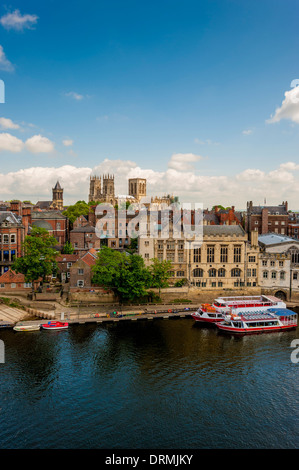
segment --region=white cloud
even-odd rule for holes
[[[19,152],[23,150],[24,144],[22,140],[8,133],[0,133],[0,151],[7,151],[15,153]]]
[[[193,168],[195,166],[191,164],[199,161],[203,157],[190,153],[183,154],[179,153],[180,154],[173,154],[168,164],[168,167],[179,171],[185,171]]]
[[[39,134],[40,135],[35,135],[30,138],[26,139],[25,145],[28,150],[33,153],[50,153],[54,151],[54,143],[47,138],[42,136]]]
[[[65,93],[65,96],[70,97],[78,101],[82,100],[84,97],[84,96],[75,92],[72,91],[70,92]]]
[[[16,10],[11,13],[8,13],[0,18],[0,22],[4,28],[9,29],[19,30],[28,29],[33,29],[33,25],[37,24],[38,17],[37,15],[27,14],[23,14],[23,16],[17,8]]]
[[[243,130],[242,133],[244,135],[248,135],[252,134],[253,131],[250,129],[246,130]]]
[[[252,200],[256,204],[262,203],[266,197],[268,204],[278,204],[285,200],[289,201],[289,207],[294,210],[298,209],[299,192],[298,175],[296,175],[299,165],[293,162],[283,163],[267,172],[259,169],[246,169],[242,172],[235,174],[214,176],[195,174],[192,169],[181,171],[177,169],[168,167],[163,171],[157,171],[147,168],[141,168],[135,161],[111,160],[107,158],[94,168],[65,165],[57,168],[51,167],[34,167],[4,174],[0,174],[1,184],[1,194],[9,200],[13,197],[35,201],[44,199],[48,201],[51,197],[51,189],[58,178],[63,187],[66,204],[70,204],[82,199],[87,200],[89,191],[89,178],[91,174],[101,175],[105,173],[114,174],[116,195],[128,193],[128,178],[142,177],[147,179],[147,193],[151,196],[169,194],[177,195],[184,202],[201,202],[206,207],[211,207],[216,204],[222,204],[226,206],[235,205],[237,209],[245,209],[247,200]]]
[[[73,144],[73,140],[69,139],[66,139],[62,141],[63,145],[69,147],[67,146],[72,146]]]
[[[14,70],[14,67],[12,63],[7,59],[3,49],[3,47],[4,46],[0,45],[0,70],[11,72]]]
[[[1,129],[20,129],[20,126],[12,121],[12,120],[8,118],[0,117],[0,125]]]
[[[281,121],[282,119],[286,119],[294,122],[299,124],[299,86],[295,86],[295,87],[288,91],[284,93],[285,98],[282,103],[281,106],[276,109],[274,114],[271,118],[266,121],[269,123],[273,123]]]

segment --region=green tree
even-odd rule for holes
[[[74,249],[72,245],[68,240],[63,247],[62,252],[64,254],[72,254],[74,253]]]
[[[121,304],[125,300],[133,301],[147,295],[146,287],[147,289],[149,281],[149,273],[144,264],[143,258],[140,256],[135,254],[131,255],[125,252],[119,252],[107,247],[103,247],[98,254],[98,257],[95,266],[93,266],[93,277],[92,282],[97,285],[103,286],[112,289],[119,298]]]
[[[83,215],[85,216],[89,214],[90,206],[84,201],[78,201],[73,205],[69,206],[64,212],[63,210],[63,215],[67,217],[71,223],[72,225],[76,219],[80,216]]]
[[[53,248],[57,243],[56,237],[51,236],[46,229],[33,226],[30,235],[26,236],[22,246],[24,254],[22,257],[15,259],[12,265],[12,270],[18,273],[24,274],[26,282],[32,282],[32,292],[34,292],[34,281],[37,281],[41,276],[43,280],[57,270],[56,258],[59,253]]]
[[[168,286],[168,281],[170,277],[170,273],[172,266],[172,265],[171,261],[165,261],[167,260],[160,261],[156,258],[153,258],[155,259],[151,259],[152,263],[148,268],[151,277],[150,282],[151,287],[159,288],[159,296],[160,294],[161,288],[169,287]]]

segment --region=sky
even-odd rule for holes
[[[247,203],[275,205],[288,200],[290,209],[299,210],[299,44],[298,23],[299,5],[296,0],[154,0],[142,2],[130,0],[16,1],[0,3],[0,77],[5,87],[5,102],[0,103],[0,200],[51,200],[53,188],[58,178],[64,189],[65,204],[87,199],[90,174],[114,173],[117,194],[126,194],[128,177],[146,177],[148,195],[178,195],[181,201],[202,203],[210,208],[215,204],[245,209]]]

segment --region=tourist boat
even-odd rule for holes
[[[23,324],[18,324],[13,327],[13,329],[16,331],[36,331],[40,330],[40,325],[38,324],[33,325],[27,324],[29,325]]]
[[[286,304],[278,298],[271,296],[259,295],[261,296],[248,296],[222,297],[216,298],[212,304],[202,304],[201,307],[191,316],[197,321],[212,323],[216,323],[224,320],[225,315],[230,313],[232,308],[236,313],[247,312],[260,312],[268,310],[270,308],[286,308]]]
[[[58,330],[67,329],[69,325],[67,322],[51,321],[47,322],[49,323],[43,324],[42,323],[41,327],[46,330]]]
[[[288,330],[297,328],[297,314],[289,309],[283,308],[271,308],[262,312],[258,311],[254,312],[246,312],[238,313],[233,310],[229,315],[225,315],[223,322],[216,323],[217,328],[222,332],[233,334],[241,335],[263,333]]]
[[[196,321],[210,323],[216,323],[220,321],[223,321],[224,317],[223,313],[221,312],[217,312],[214,306],[210,304],[202,304],[200,308],[190,316]]]

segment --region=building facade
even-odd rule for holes
[[[191,286],[195,286],[204,289],[232,289],[258,286],[258,257],[259,251],[257,235],[253,235],[251,243],[248,242],[248,236],[240,225],[224,225],[220,226],[203,226],[203,242],[197,245],[190,243],[184,238],[176,239],[170,237],[166,239],[147,237],[139,237],[139,253],[143,258],[146,265],[150,265],[153,257],[161,261],[166,260],[171,261],[172,265],[171,276],[173,284],[180,279],[185,278]]]
[[[283,235],[287,235],[288,233],[289,216],[288,211],[288,203],[284,201],[281,205],[275,206],[253,206],[252,200],[251,202],[247,202],[247,208],[245,220],[245,226],[246,230],[249,234],[256,230],[260,234],[265,234],[271,232]]]

